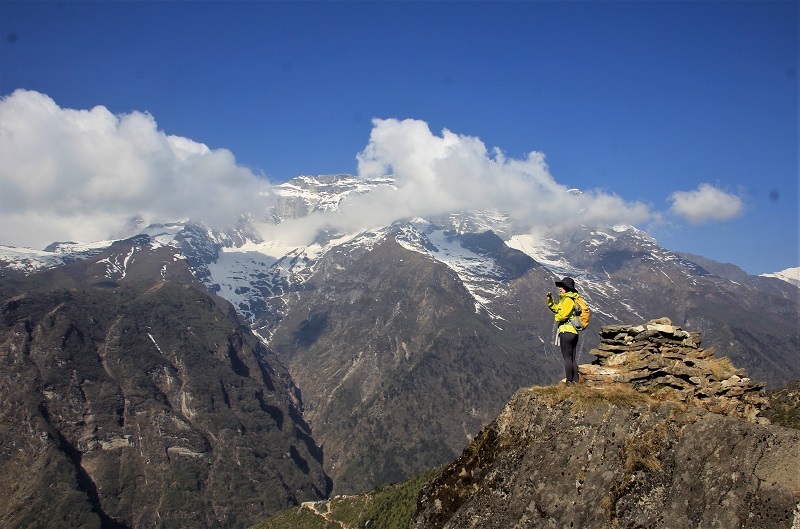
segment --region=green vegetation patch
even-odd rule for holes
[[[364,529],[368,527],[386,529],[407,529],[415,510],[420,490],[437,476],[441,469],[433,469],[401,483],[381,486],[366,494],[351,496],[339,496],[326,501],[311,503],[283,511],[256,525],[251,529],[284,529],[290,527],[294,529]]]
[[[335,522],[328,521],[313,510],[303,506],[299,506],[281,512],[275,515],[255,526],[251,529],[285,529],[289,528],[296,529],[341,529],[341,525]]]

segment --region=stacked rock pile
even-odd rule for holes
[[[683,331],[667,318],[660,318],[641,325],[613,325],[601,327],[601,343],[589,352],[598,358],[591,364],[579,365],[579,371],[582,381],[591,384],[614,382],[630,383],[638,390],[658,396],[669,396],[694,405],[701,406],[713,412],[746,419],[752,422],[768,424],[769,420],[758,415],[770,405],[764,394],[764,383],[750,381],[745,370],[734,367],[728,358],[715,356],[714,348],[704,349],[700,347],[701,339],[700,333]]]

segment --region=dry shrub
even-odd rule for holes
[[[639,470],[651,473],[658,473],[663,471],[663,466],[659,457],[667,438],[668,430],[664,423],[660,423],[646,432],[634,434],[626,439],[622,448],[623,466],[622,475],[611,484],[608,495],[604,496],[600,501],[600,506],[604,509],[606,520],[603,528],[617,528],[616,512],[618,500],[630,491],[636,480],[634,474]]]
[[[736,369],[731,360],[727,357],[717,357],[708,359],[703,363],[703,367],[710,369],[715,377],[720,380],[724,380],[731,377],[730,376],[734,373]]]
[[[667,431],[662,423],[652,429],[642,434],[632,436],[626,439],[623,449],[624,459],[624,470],[626,474],[631,474],[636,471],[643,470],[653,473],[662,471],[662,466],[659,456],[662,441],[666,438]]]
[[[537,387],[531,388],[547,399],[551,406],[556,405],[566,400],[570,400],[573,405],[573,411],[588,409],[598,405],[610,404],[621,407],[633,406],[647,402],[649,397],[645,394],[638,392],[628,384],[615,383],[596,385],[579,384],[570,386],[562,385]]]

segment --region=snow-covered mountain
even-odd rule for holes
[[[800,267],[793,268],[789,268],[779,272],[772,273],[766,274],[762,274],[763,277],[773,277],[785,281],[798,287],[800,287]]]
[[[0,245],[0,278],[15,273],[29,274],[39,270],[53,268],[61,265],[90,257],[99,253],[111,245],[115,241],[100,241],[92,243],[76,243],[72,242],[51,244],[45,250],[40,250]]]
[[[134,238],[86,245],[59,244],[42,251],[0,247],[0,274],[9,280],[40,270],[65,271],[52,280],[60,285],[93,285],[111,289],[135,280],[198,282],[231,304],[284,363],[300,391],[305,420],[312,426],[316,443],[325,447],[326,472],[334,478],[336,492],[359,491],[381,483],[398,480],[451,459],[520,386],[557,381],[563,374],[560,356],[553,346],[553,317],[544,305],[544,293],[555,290],[554,280],[571,275],[594,313],[590,329],[582,334],[579,362],[589,362],[601,325],[640,322],[665,315],[687,330],[702,332],[705,346],[716,346],[753,377],[775,386],[800,377],[798,312],[800,289],[783,278],[720,274],[712,261],[664,249],[646,233],[630,226],[585,227],[551,238],[513,232],[513,219],[501,211],[455,212],[433,218],[411,218],[346,233],[332,222],[348,201],[364,203],[373,191],[393,192],[391,176],[367,181],[346,174],[299,178],[275,187],[262,216],[246,219],[229,230],[213,230],[188,222],[149,226]],[[311,243],[300,244],[261,233],[290,233],[293,223],[317,227]]]
[[[357,233],[339,236],[304,246],[273,240],[263,242],[254,228],[245,224],[236,229],[222,231],[210,230],[184,222],[149,226],[140,233],[151,236],[154,247],[167,245],[193,247],[199,274],[209,286],[218,285],[219,293],[249,314],[248,303],[252,300],[258,305],[258,296],[250,297],[242,294],[244,287],[261,282],[264,267],[271,270],[277,284],[302,283],[318,257],[331,248],[347,243],[351,246],[372,241],[387,233],[388,227],[381,227]],[[412,219],[403,224],[398,238],[410,249],[426,251],[464,274],[464,278],[474,277],[470,264],[475,264],[479,276],[481,267],[473,254],[459,245],[453,254],[452,235],[492,231],[504,239],[507,245],[531,256],[557,275],[581,276],[581,270],[566,262],[558,240],[545,238],[537,240],[525,235],[512,234],[508,216],[498,211],[455,213],[443,218],[429,219]],[[365,195],[381,187],[395,189],[392,176],[368,179],[341,174],[299,177],[275,187],[264,218],[275,225],[320,212],[337,212],[342,202],[355,195]],[[114,240],[91,242],[55,242],[43,250],[0,245],[0,277],[18,273],[27,274],[96,255],[111,245]],[[657,243],[645,233],[630,226],[616,226],[591,232],[593,246],[600,249],[604,240],[614,239],[616,233],[632,232],[653,247],[658,247]],[[800,267],[761,276],[780,279],[796,286],[800,285]],[[416,238],[413,231],[426,232],[443,244],[441,254],[430,241],[415,245],[410,243]],[[678,254],[663,254],[665,259],[676,259]],[[203,269],[210,264],[213,272]],[[603,280],[593,282],[599,286]]]
[[[295,178],[274,188],[275,194],[267,212],[266,219],[275,224],[307,216],[312,213],[326,211],[333,212],[338,211],[340,203],[349,197],[371,193],[376,189],[382,187],[394,188],[394,177],[388,176],[379,178],[365,179],[343,174],[334,175],[304,176]]]
[[[455,273],[471,296],[475,310],[502,328],[509,284],[518,271],[500,256],[514,249],[532,260],[554,277],[573,276],[585,298],[594,306],[596,314],[612,322],[626,317],[649,318],[612,275],[633,257],[650,283],[674,282],[675,274],[688,284],[696,285],[699,279],[710,275],[707,270],[725,267],[699,256],[675,253],[661,247],[646,233],[631,226],[585,227],[559,239],[512,233],[513,219],[499,211],[458,212],[430,219],[415,218],[352,233],[341,233],[323,224],[313,243],[301,245],[277,239],[263,240],[250,219],[228,230],[213,230],[187,222],[148,226],[139,235],[149,237],[145,245],[149,251],[168,248],[173,260],[185,260],[195,278],[236,307],[239,312],[266,341],[328,255],[348,255],[351,262],[385,240],[394,240],[407,250],[419,253],[444,265]],[[272,225],[289,224],[319,214],[336,214],[344,203],[380,189],[395,189],[391,175],[368,180],[348,175],[303,176],[274,187],[262,219]],[[0,246],[0,277],[27,274],[95,256],[111,247],[113,240],[90,243],[54,243],[44,251]],[[777,290],[790,299],[799,284],[798,268],[762,276],[768,287],[776,279],[782,280]],[[119,280],[134,253],[103,260],[107,280]],[[718,272],[737,283],[747,275],[738,268],[736,277]],[[161,274],[165,278],[167,263],[163,264]]]
[[[148,226],[139,234],[148,239],[130,248],[130,254],[105,256],[95,267],[106,267],[98,276],[113,282],[125,277],[127,265],[145,250],[162,254],[159,274],[166,279],[171,261],[183,261],[197,280],[232,304],[266,342],[296,302],[315,286],[309,282],[321,273],[330,273],[330,266],[345,268],[388,239],[449,269],[467,290],[476,314],[485,315],[498,329],[506,328],[518,309],[509,298],[510,287],[534,263],[552,278],[572,276],[599,319],[611,322],[653,318],[654,302],[669,291],[678,298],[660,303],[666,315],[677,302],[685,313],[687,290],[744,284],[798,302],[797,269],[756,277],[696,255],[675,253],[659,246],[647,233],[630,226],[585,227],[556,239],[512,232],[513,219],[501,211],[456,212],[434,218],[415,218],[344,234],[325,222],[317,223],[318,234],[309,245],[271,238],[263,241],[253,219],[243,219],[238,226],[225,230],[213,230],[187,222]],[[367,180],[347,175],[323,175],[318,177],[304,176],[275,187],[260,221],[275,226],[302,222],[317,215],[336,215],[345,203],[379,190],[395,190],[392,176]],[[95,256],[112,247],[114,240],[91,243],[57,243],[42,251],[0,246],[0,277],[27,274]],[[704,328],[702,310],[684,321]],[[555,288],[546,282],[536,287],[544,292]],[[642,292],[655,292],[653,299],[642,299]]]

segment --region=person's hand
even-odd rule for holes
[[[553,298],[552,299],[552,295],[549,291],[546,296],[548,300],[552,300]]]

